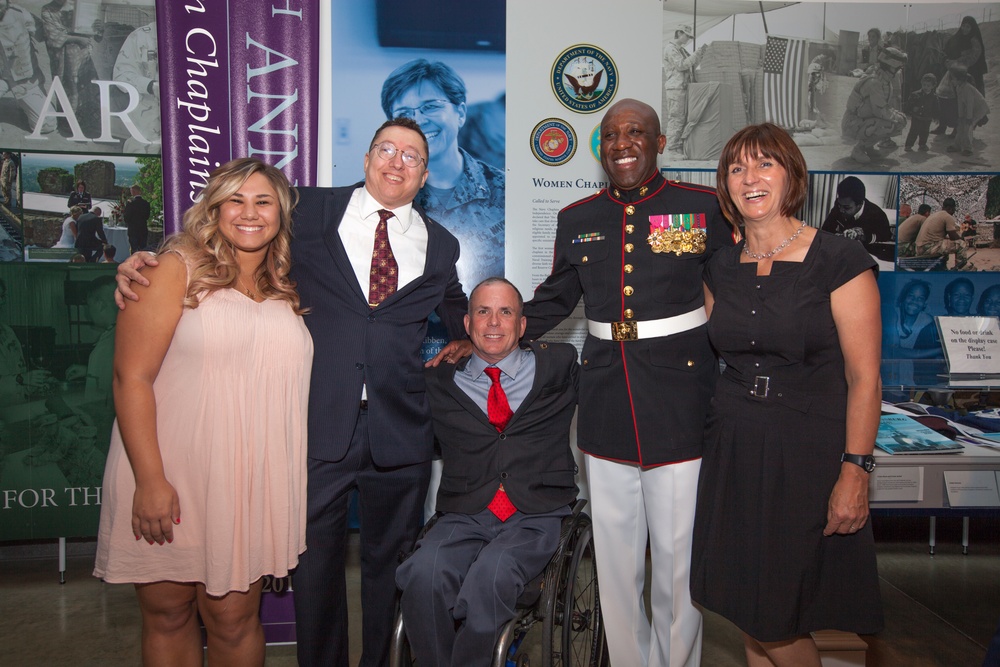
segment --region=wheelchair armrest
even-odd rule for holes
[[[578,530],[579,526],[581,522],[590,523],[590,517],[583,511],[588,501],[585,499],[579,498],[574,501],[571,511],[571,514],[563,518],[561,528],[559,544],[556,553],[559,554],[563,553],[567,547],[569,542]]]

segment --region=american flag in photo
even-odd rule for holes
[[[797,125],[802,116],[803,98],[808,63],[807,40],[768,36],[763,59],[764,101],[764,109],[765,119],[785,128],[791,128]]]

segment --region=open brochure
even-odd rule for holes
[[[964,449],[963,445],[940,434],[922,424],[913,418],[902,414],[882,414],[875,443],[878,448],[892,455],[958,453]]]
[[[986,447],[1000,451],[1000,440],[990,436],[996,434],[989,434],[966,424],[961,424],[952,420],[945,418],[946,423],[958,433],[956,440],[961,443]],[[881,409],[883,416],[888,414],[909,415],[928,415],[927,406],[918,403],[906,402],[895,404],[882,400]]]

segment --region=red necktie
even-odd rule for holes
[[[380,220],[376,228],[370,274],[369,305],[374,308],[396,291],[398,284],[398,266],[389,243],[387,227],[387,220],[395,215],[390,211],[383,208],[378,211]]]
[[[492,381],[487,398],[487,413],[489,421],[500,433],[505,428],[513,414],[500,381],[501,370],[496,367],[488,367],[483,370]]]
[[[513,414],[504,391],[500,382],[500,369],[496,367],[487,367],[484,371],[492,381],[487,398],[487,414],[489,422],[500,432],[504,430]],[[502,484],[487,507],[504,523],[517,510],[509,499]]]

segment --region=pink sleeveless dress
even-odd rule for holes
[[[182,522],[174,527],[174,541],[162,546],[135,539],[131,526],[134,479],[116,420],[105,471],[95,575],[110,583],[202,582],[210,595],[219,596],[231,591],[247,591],[250,584],[266,574],[285,576],[305,549],[307,410],[313,344],[305,324],[285,301],[272,300],[256,303],[233,289],[222,289],[207,295],[198,308],[184,310],[154,385],[159,445],[167,479],[178,492]]]

